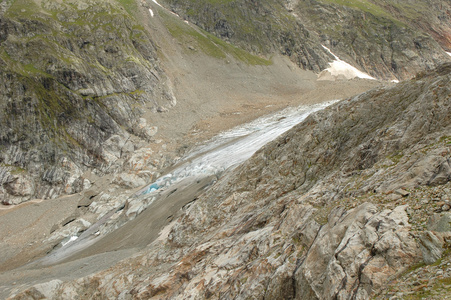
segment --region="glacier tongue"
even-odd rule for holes
[[[162,188],[166,188],[177,182],[191,177],[194,180],[200,177],[204,177],[221,174],[225,170],[236,166],[249,158],[260,148],[264,145],[277,137],[305,119],[311,113],[326,107],[337,101],[331,101],[325,103],[286,109],[277,113],[267,116],[262,117],[252,122],[236,127],[217,136],[195,150],[189,154],[183,159],[183,163],[169,174],[166,174],[137,193],[139,195],[152,193]]]

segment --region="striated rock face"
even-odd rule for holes
[[[392,210],[386,210],[378,212],[376,206],[367,203],[347,212],[342,208],[335,208],[329,216],[329,221],[320,230],[306,257],[295,274],[297,297],[301,299],[315,298],[322,299],[367,299],[376,290],[380,289],[387,279],[404,269],[406,265],[411,265],[419,261],[421,253],[415,239],[409,232],[408,216],[405,211],[406,206],[400,206]]]
[[[6,204],[16,204],[31,198],[51,198],[63,193],[73,193],[82,190],[83,182],[82,174],[89,169],[96,169],[99,174],[116,170],[115,162],[134,150],[134,145],[141,140],[149,140],[158,130],[141,117],[145,108],[155,112],[162,107],[173,107],[177,101],[166,83],[167,79],[159,66],[155,47],[144,28],[116,1],[10,1],[2,3],[0,17],[0,201]]]
[[[338,103],[309,117],[302,123],[262,149],[243,165],[228,173],[196,201],[184,207],[180,216],[167,226],[160,237],[138,255],[97,274],[64,283],[48,282],[46,293],[55,299],[71,299],[79,297],[130,299],[348,299],[369,299],[377,293],[384,293],[388,298],[394,294],[384,290],[388,281],[407,274],[422,262],[431,263],[443,256],[451,240],[450,228],[439,224],[448,217],[440,204],[429,204],[432,198],[448,199],[451,176],[449,165],[451,160],[450,138],[451,120],[451,65],[447,64],[436,70],[390,88],[378,89]],[[17,299],[43,287],[39,285],[17,295]],[[439,296],[446,288],[437,285]]]
[[[448,1],[433,0],[427,1],[410,1],[406,3],[398,1],[357,1],[352,3],[348,1],[314,0],[254,1],[250,0],[230,1],[192,1],[166,0],[172,10],[208,31],[258,53],[280,53],[288,56],[302,68],[318,71],[325,69],[334,58],[322,48],[321,44],[328,47],[343,60],[378,78],[387,79],[407,79],[419,71],[432,69],[438,65],[449,60],[444,50],[450,50],[450,17],[451,7]]]

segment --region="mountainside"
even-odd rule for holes
[[[451,129],[451,65],[447,64],[431,73],[424,74],[391,88],[376,89],[340,102],[312,115],[292,130],[265,146],[243,165],[228,173],[209,190],[184,209],[180,216],[164,229],[161,236],[137,256],[123,261],[108,270],[70,282],[53,281],[35,286],[14,298],[45,296],[52,299],[90,298],[149,299],[187,298],[212,299],[368,299],[376,294],[385,299],[392,296],[440,299],[451,291],[449,284],[451,259],[449,250],[451,238],[450,215],[451,143],[449,133]]]
[[[443,50],[450,51],[451,13],[451,5],[446,1],[375,1],[368,0],[346,1],[318,0],[266,0],[262,1],[240,0],[213,1],[209,0],[193,1],[167,0],[173,10],[177,13],[208,31],[213,32],[218,36],[258,53],[270,53],[277,52],[288,56],[302,68],[318,71],[326,68],[331,56],[320,45],[328,46],[337,55],[346,61],[375,77],[386,79],[407,79],[419,71],[432,68],[449,59]]]
[[[155,46],[142,26],[117,1],[68,1],[62,2],[42,1],[41,5],[32,1],[4,1],[3,13],[0,17],[0,108],[0,146],[0,196],[3,203],[14,204],[32,198],[50,198],[63,192],[72,193],[79,191],[90,182],[83,182],[82,174],[90,168],[95,168],[101,173],[115,168],[114,162],[123,155],[133,152],[136,142],[150,139],[156,130],[142,118],[145,105],[155,112],[175,105],[176,100],[171,90],[171,86],[159,64]],[[43,179],[35,182],[34,177]]]
[[[403,79],[450,59],[441,48],[449,50],[449,4],[431,0],[430,5],[441,9],[430,10],[416,2],[404,4],[359,1],[344,5],[338,1],[311,1],[279,2],[270,0],[260,1],[167,1],[168,5],[183,17],[204,28],[207,32],[173,15],[154,1],[49,1],[17,0],[2,2],[0,13],[0,125],[2,129],[0,136],[0,200],[4,205],[16,204],[36,198],[48,199],[85,190],[91,186],[90,171],[97,176],[126,172],[116,182],[127,187],[143,184],[172,162],[178,150],[186,141],[171,144],[172,154],[168,155],[164,144],[155,147],[167,153],[152,154],[152,173],[123,167],[135,151],[149,145],[149,141],[172,140],[174,135],[184,136],[201,119],[227,114],[237,109],[228,107],[218,97],[250,103],[247,110],[257,101],[270,103],[283,102],[301,89],[310,91],[319,88],[311,79],[299,80],[299,72],[281,69],[285,62],[274,64],[269,57],[277,60],[279,54],[287,56],[301,68],[321,72],[335,57],[321,45],[328,46],[334,53],[377,78],[390,79]],[[241,47],[222,41],[209,32]],[[240,48],[246,49],[261,56],[252,55]],[[179,125],[172,120],[183,120]],[[241,85],[239,90],[233,80]],[[442,48],[431,37],[440,42]]]

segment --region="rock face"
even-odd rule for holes
[[[434,205],[427,205],[432,197],[447,198],[451,177],[449,165],[451,157],[449,132],[451,128],[451,65],[447,64],[436,70],[390,88],[378,89],[338,103],[309,117],[305,121],[262,149],[243,165],[225,175],[195,202],[183,209],[181,216],[168,224],[167,234],[150,244],[143,252],[105,271],[73,281],[44,285],[55,287],[45,292],[56,300],[82,297],[132,299],[236,299],[369,299],[377,293],[394,296],[385,290],[387,282],[413,270],[421,262],[432,263],[443,255],[450,242],[451,232],[439,223],[447,219],[447,214],[434,215]],[[17,295],[16,299],[40,289],[41,285]],[[437,294],[442,296],[445,288],[437,282]],[[424,230],[430,213],[429,231]]]
[[[51,198],[63,193],[75,193],[83,188],[83,173],[89,169],[95,169],[100,174],[116,170],[115,162],[134,150],[134,145],[141,140],[149,140],[158,130],[141,117],[145,108],[155,112],[162,107],[172,107],[176,101],[170,89],[166,84],[167,80],[159,65],[155,47],[144,28],[116,1],[15,1],[2,4],[0,19],[0,132],[0,200],[6,204],[16,204],[31,198]],[[132,3],[124,8],[132,9]]]
[[[167,0],[173,10],[177,13],[208,31],[258,53],[268,53],[277,52],[288,56],[302,68],[318,71],[325,69],[333,57],[319,45],[324,44],[343,60],[378,78],[389,79],[405,79],[422,70],[432,69],[440,63],[450,61],[443,49],[450,51],[450,15],[451,7],[448,1],[433,0],[427,1],[411,1],[404,3],[397,1],[359,1],[351,3],[347,1],[297,0],[274,1],[270,0],[260,1],[245,0],[233,1],[191,1]]]

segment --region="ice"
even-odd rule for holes
[[[361,71],[349,64],[343,61],[337,56],[333,53],[332,53],[330,49],[323,45],[322,46],[323,48],[327,50],[330,54],[334,56],[335,60],[331,63],[329,63],[329,68],[325,69],[326,71],[330,72],[332,76],[338,76],[340,75],[345,77],[346,79],[359,78],[367,79],[376,80],[375,78]]]
[[[156,183],[154,183],[150,185],[147,189],[146,193],[150,193],[159,189],[161,187]]]
[[[154,18],[154,14],[152,10],[152,9],[149,8],[149,12],[152,18],[153,16]]]
[[[196,178],[222,174],[225,170],[235,167],[249,158],[259,149],[266,144],[305,119],[310,113],[322,109],[335,102],[335,100],[330,102],[308,106],[302,106],[295,108],[288,108],[280,112],[267,116],[262,117],[252,122],[237,127],[218,135],[204,144],[188,155],[183,159],[184,163],[174,170],[172,174],[168,174],[160,178],[139,192],[137,194],[147,194],[167,187],[186,178]]]

